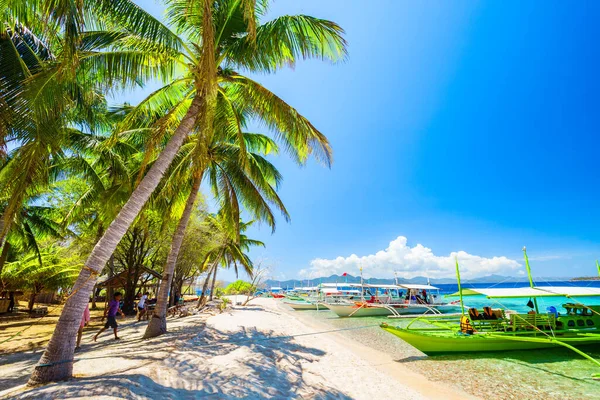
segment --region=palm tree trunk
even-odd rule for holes
[[[11,226],[11,222],[10,220],[6,221],[6,215],[0,215],[0,247],[2,247],[5,242],[6,237]]]
[[[0,254],[0,273],[1,275],[4,266],[8,257],[8,253],[10,249],[10,244],[7,240],[2,247],[2,251]]]
[[[109,273],[109,279],[113,278],[115,274],[114,261],[114,255],[111,255],[108,261]],[[109,300],[113,298],[114,292],[114,286],[113,288],[112,283],[111,281],[111,285],[108,286],[106,290],[106,296]]]
[[[213,274],[213,270],[217,268],[222,254],[222,251],[217,257],[208,270],[207,276],[203,285],[203,287],[201,295],[198,302],[198,307],[202,307],[204,305],[206,298],[206,292],[207,292],[211,276]]]
[[[30,298],[28,304],[28,311],[31,312],[32,312],[33,308],[35,303],[36,295],[35,291],[31,293]]]
[[[200,97],[196,96],[174,134],[148,172],[143,178],[117,216],[93,249],[78,277],[72,293],[68,298],[46,349],[30,378],[29,384],[34,385],[51,381],[63,380],[72,377],[74,352],[76,335],[85,307],[89,300],[90,292],[96,281],[98,275],[137,216],[159,183],[187,136],[194,128],[202,102]]]
[[[214,266],[214,265],[210,267],[208,271],[207,276],[205,279],[200,297],[198,301],[198,308],[202,307],[204,304],[206,300],[206,292],[208,289],[208,287]]]
[[[218,264],[217,264],[214,269],[212,281],[210,293],[209,301],[212,301],[213,300],[213,296],[216,280],[217,272],[218,268]]]
[[[92,290],[92,310],[95,310],[97,307],[96,301],[97,293],[97,287],[95,284]]]
[[[167,326],[166,319],[168,304],[168,294],[172,284],[176,264],[180,249],[184,239],[185,231],[192,213],[198,194],[202,180],[203,175],[200,171],[194,178],[192,188],[187,200],[183,213],[179,221],[173,237],[170,251],[166,263],[162,278],[162,282],[160,286],[155,310],[144,334],[144,338],[149,338],[158,336],[167,332]]]

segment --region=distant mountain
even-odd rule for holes
[[[265,287],[270,287],[274,286],[286,288],[311,286],[315,286],[321,283],[360,283],[360,277],[349,275],[345,277],[334,274],[328,277],[306,280],[287,280],[283,281],[269,280],[265,282]],[[512,283],[519,282],[528,283],[527,277],[508,277],[494,274],[478,278],[470,279],[463,279],[462,283],[491,283],[508,282]],[[398,278],[398,283],[427,284],[428,278],[421,276],[408,279]],[[392,284],[396,281],[392,278],[372,278],[370,279],[364,279],[364,283],[379,284]],[[456,278],[443,278],[437,279],[431,278],[428,282],[433,285],[440,284],[452,284],[456,283]],[[567,281],[573,278],[559,277],[535,277],[534,281],[542,282],[551,281]]]
[[[593,277],[578,277],[570,279],[573,281],[595,281],[600,280],[600,277],[596,276],[591,276]]]

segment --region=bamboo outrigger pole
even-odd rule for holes
[[[531,289],[532,288],[534,288],[534,284],[532,279],[531,270],[526,250],[526,249],[525,245],[522,250],[523,250],[526,267],[528,277]],[[536,313],[539,313],[538,303],[537,302],[537,298],[533,296],[533,300],[535,308]]]
[[[596,260],[596,265],[598,270],[598,274],[600,278],[600,262],[599,264],[598,260]]]
[[[462,315],[465,315],[463,300],[461,284],[460,276],[459,265],[457,257],[455,257],[456,265],[456,272],[458,288],[460,302],[461,310]]]

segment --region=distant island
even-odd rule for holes
[[[580,277],[572,278],[571,281],[596,281],[600,280],[600,277],[598,276],[594,276],[590,277]]]
[[[287,288],[309,286],[315,286],[321,283],[360,283],[360,276],[351,276],[353,275],[341,276],[336,274],[326,277],[317,278],[298,280],[300,279],[286,280],[267,280],[264,286],[271,287],[280,287]],[[497,275],[490,275],[471,279],[462,279],[463,283],[498,283],[503,282],[518,283],[520,282],[528,284],[527,277],[513,277]],[[410,279],[398,278],[398,283],[425,284],[429,283],[433,285],[440,284],[456,284],[456,278],[440,278],[438,279],[419,276]],[[582,278],[560,277],[533,277],[534,281],[547,282],[551,282],[577,280],[593,280],[599,278]],[[364,279],[364,283],[379,284],[394,284],[395,278],[371,278],[369,279]]]

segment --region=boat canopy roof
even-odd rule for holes
[[[546,291],[563,295],[567,297],[588,296],[600,296],[600,288],[596,287],[567,286],[561,286],[559,287],[537,287],[538,289]]]
[[[397,285],[389,284],[365,284],[362,286],[369,288],[373,288],[392,289],[397,289],[398,287]]]
[[[424,284],[407,284],[401,283],[397,285],[400,286],[398,287],[409,289],[416,289],[435,290],[439,290],[439,288],[430,285]]]
[[[344,286],[355,287],[375,288],[390,289],[416,289],[423,290],[421,289],[430,290],[438,290],[439,288],[430,285],[422,284],[407,284],[401,283],[397,285],[393,284],[368,284],[347,284]]]
[[[519,288],[472,288],[462,289],[462,296],[475,295],[483,295],[489,298],[518,298],[541,297],[560,297],[583,296],[600,296],[600,288],[584,287],[537,287],[533,288],[529,287],[523,287]],[[450,296],[459,296],[459,292],[456,292]]]

